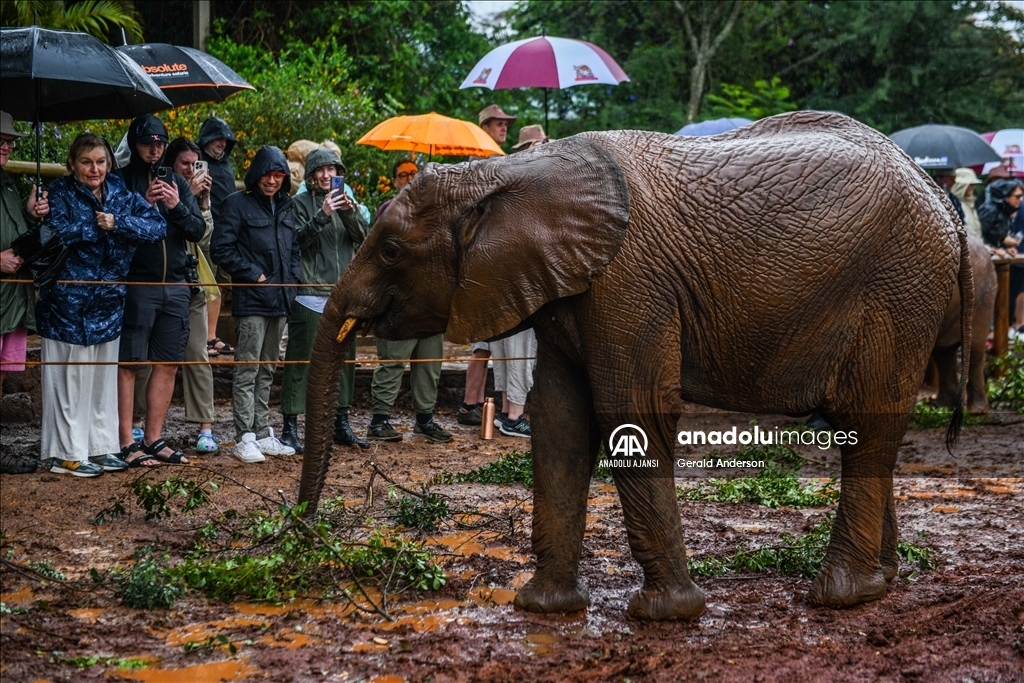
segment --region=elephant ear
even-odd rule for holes
[[[448,187],[454,196],[473,198],[461,204],[451,223],[458,262],[457,285],[452,298],[447,337],[457,343],[491,339],[514,328],[549,301],[582,293],[614,258],[625,236],[631,208],[625,175],[608,151],[593,141],[578,136],[536,147],[505,158],[474,162],[465,171],[448,180],[459,185]],[[480,191],[467,191],[467,185]]]

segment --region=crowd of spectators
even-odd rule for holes
[[[303,451],[298,419],[305,411],[307,364],[286,364],[280,409],[284,424],[279,437],[271,423],[270,388],[284,338],[286,361],[309,360],[316,328],[331,289],[371,230],[370,214],[345,181],[345,167],[337,152],[323,145],[306,154],[304,180],[294,193],[288,161],[280,149],[266,145],[257,151],[244,178],[244,190],[236,191],[231,155],[236,139],[226,120],[212,117],[203,122],[196,142],[182,136],[170,142],[165,124],[149,113],[132,121],[116,153],[104,138],[86,132],[73,141],[67,159],[68,174],[21,202],[12,178],[2,171],[0,264],[4,278],[35,279],[35,284],[0,283],[3,301],[0,373],[25,370],[27,336],[35,331],[41,338],[42,429],[40,459],[3,453],[0,472],[25,473],[41,468],[87,478],[125,469],[189,463],[186,455],[163,439],[164,424],[180,366],[187,422],[197,424],[196,453],[217,453],[211,356],[235,355],[233,388],[234,456],[248,464]],[[354,365],[346,364],[338,392],[334,442],[366,449],[373,440],[400,441],[404,436],[389,423],[407,361],[442,358],[443,334],[424,339],[377,341],[379,359],[372,381],[372,418],[364,439],[348,423],[354,395]],[[493,344],[496,388],[503,396],[503,410],[494,421],[503,434],[528,438],[531,430],[523,412],[532,377],[536,340],[529,329]],[[439,444],[453,437],[433,419],[442,362],[412,363],[413,434]],[[459,422],[479,426],[487,371],[487,343],[474,344],[475,357]],[[504,143],[512,117],[493,104],[480,113],[480,125],[499,144]],[[236,340],[234,347],[216,335],[224,284],[232,283],[231,308]],[[4,166],[21,137],[5,112],[0,121],[0,161]],[[399,192],[420,170],[412,159],[395,164],[391,179]],[[513,152],[548,141],[540,126],[526,126]],[[380,207],[374,221],[386,212],[390,200]]]

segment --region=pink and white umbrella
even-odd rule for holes
[[[617,84],[630,79],[617,63],[601,48],[588,42],[571,39],[542,36],[512,42],[494,49],[479,61],[459,88],[484,87],[493,90],[519,88],[545,88],[545,123],[547,127],[547,88],[560,89],[589,84]]]

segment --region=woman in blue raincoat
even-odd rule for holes
[[[113,174],[113,155],[104,138],[88,133],[79,135],[72,144],[66,166],[72,174],[56,181],[49,187],[50,211],[48,226],[52,234],[59,235],[69,252],[57,280],[78,281],[123,281],[138,243],[162,240],[167,229],[163,217],[141,195],[127,190],[122,181]],[[50,461],[50,471],[88,477],[127,467],[118,456],[117,365],[42,365],[42,400],[41,459]],[[37,328],[42,339],[41,354],[42,362],[117,363],[126,285],[54,284],[42,288],[36,307]],[[147,456],[137,452],[129,465],[142,465]]]

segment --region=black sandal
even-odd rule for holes
[[[208,340],[207,344],[208,346],[208,356],[212,350],[212,355],[234,355],[235,349],[218,337],[216,337],[212,340]],[[220,347],[216,346],[221,343]]]
[[[157,458],[150,454],[144,452],[142,445],[138,443],[133,443],[121,449],[118,457],[126,463],[131,468],[153,467],[157,465],[148,465],[147,463],[154,461],[160,462]],[[137,453],[141,453],[141,455],[136,455],[133,459],[131,456]]]
[[[158,439],[157,441],[144,448],[144,452],[163,463],[179,465],[188,464],[184,459],[184,454],[181,450],[176,450],[167,456],[160,455],[160,452],[166,448],[171,448],[164,439]]]

